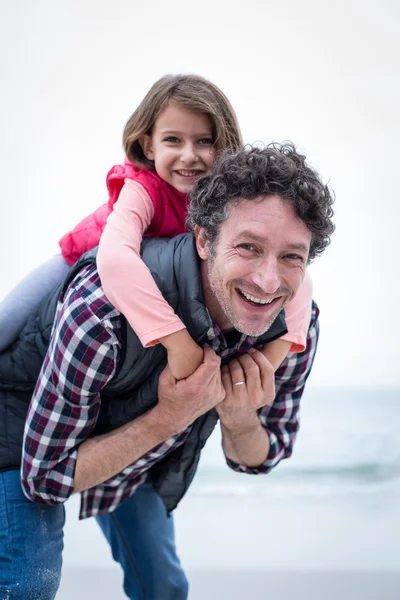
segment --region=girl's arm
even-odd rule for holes
[[[289,303],[285,309],[287,327],[288,333],[275,341],[264,345],[262,352],[273,366],[275,371],[279,367],[289,352],[299,353],[304,351],[306,347],[307,333],[311,317],[312,287],[312,280],[307,270],[304,279],[294,298]]]
[[[145,347],[161,342],[168,350],[168,362],[174,377],[178,379],[187,377],[197,369],[203,358],[203,351],[190,336],[185,326],[163,297],[149,270],[140,257],[140,248],[143,236],[154,216],[153,204],[146,190],[137,182],[127,179],[113,210],[109,217],[100,241],[97,259],[98,269],[105,294],[118,310],[125,316]]]

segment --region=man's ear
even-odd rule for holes
[[[154,159],[154,155],[152,145],[152,139],[150,135],[146,134],[144,134],[139,138],[139,142],[141,146],[142,150],[144,154],[147,159],[153,161]]]
[[[202,260],[207,260],[209,253],[209,244],[205,236],[205,229],[195,224],[194,232],[196,243],[197,252]]]

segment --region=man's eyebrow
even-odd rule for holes
[[[268,242],[268,238],[264,236],[259,235],[249,230],[243,230],[238,233],[238,234],[235,239],[237,240],[243,237],[257,241],[263,243]]]
[[[284,246],[288,249],[300,251],[307,253],[309,252],[309,247],[306,245],[302,243],[289,243]]]
[[[242,237],[256,241],[262,243],[268,243],[268,237],[257,234],[249,230],[243,230],[236,236],[236,241]],[[306,244],[302,243],[296,243],[288,242],[283,244],[284,248],[288,250],[295,250],[303,252],[308,254],[309,248]]]

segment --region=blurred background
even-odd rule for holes
[[[57,239],[106,199],[105,176],[110,167],[122,160],[121,138],[124,124],[152,84],[165,73],[194,72],[209,78],[226,93],[237,113],[246,143],[292,140],[336,192],[335,231],[332,244],[310,269],[321,314],[321,338],[317,357],[302,403],[302,425],[293,457],[267,477],[253,477],[232,473],[224,466],[218,434],[207,445],[197,480],[176,512],[178,547],[192,586],[191,598],[263,598],[278,592],[281,600],[299,598],[397,598],[400,581],[400,440],[398,435],[400,378],[396,348],[400,330],[395,310],[398,294],[397,240],[399,224],[397,180],[400,121],[400,7],[394,0],[272,1],[205,0],[190,4],[181,0],[142,2],[124,0],[0,1],[1,97],[0,173],[2,186],[0,230],[1,275],[0,298],[25,274],[57,251]],[[93,520],[78,523],[76,497],[68,504],[64,580],[58,598],[122,598],[120,575]]]

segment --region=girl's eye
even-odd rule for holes
[[[173,136],[168,136],[164,141],[172,143],[178,143],[180,141],[177,137]]]
[[[213,140],[210,138],[203,138],[199,140],[199,144],[206,145],[211,145],[213,144]]]

